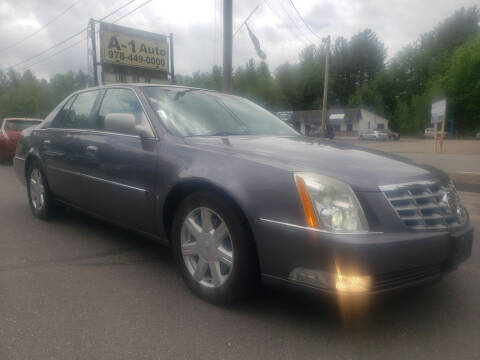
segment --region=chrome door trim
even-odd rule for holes
[[[146,193],[149,192],[145,189],[125,184],[105,179],[73,171],[59,168],[57,167],[49,166],[48,169],[49,169],[66,173],[98,181],[114,185],[128,189],[133,190],[140,192]]]

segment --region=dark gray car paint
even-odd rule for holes
[[[165,201],[180,184],[203,184],[229,197],[242,211],[249,223],[256,243],[262,273],[284,279],[293,265],[301,266],[303,254],[325,241],[332,251],[323,251],[323,257],[319,253],[317,268],[331,267],[331,260],[327,263],[321,261],[336,248],[334,238],[340,243],[347,238],[337,235],[300,231],[280,225],[264,224],[262,218],[306,227],[303,211],[293,176],[294,171],[309,171],[334,177],[351,185],[362,203],[372,231],[384,234],[376,235],[376,244],[391,243],[391,238],[386,239],[385,234],[391,233],[400,248],[406,249],[402,242],[412,240],[412,234],[408,232],[379,190],[380,185],[403,183],[431,179],[447,181],[448,177],[439,170],[392,155],[329,141],[314,140],[303,137],[229,136],[177,137],[168,133],[157,118],[142,92],[141,86],[121,85],[135,91],[148,115],[155,134],[151,140],[87,130],[48,130],[58,106],[39,127],[23,131],[14,164],[21,180],[25,181],[25,164],[33,158],[41,162],[53,193],[62,199],[92,214],[168,242],[164,219]],[[437,241],[438,248],[433,252],[444,258],[448,250],[445,241]],[[348,236],[347,244],[364,243],[369,235],[359,236]],[[42,142],[48,138],[54,155],[45,153]],[[431,261],[426,251],[416,258],[418,263]],[[415,249],[409,246],[398,259],[406,259]],[[427,238],[427,250],[438,233],[432,233]],[[99,152],[92,154],[87,152],[87,146],[97,146]],[[409,266],[403,262],[390,262],[395,268]],[[383,251],[383,255],[396,257],[393,246],[389,252]],[[301,241],[295,242],[300,235]]]

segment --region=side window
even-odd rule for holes
[[[108,89],[104,96],[96,122],[96,128],[99,130],[105,130],[104,122],[107,115],[112,114],[124,114],[133,115],[135,122],[135,129],[129,130],[127,129],[115,131],[118,132],[133,135],[137,135],[142,131],[150,137],[153,137],[153,133],[145,113],[137,97],[133,91],[128,89]]]
[[[57,118],[54,121],[53,127],[57,128],[78,129],[84,129],[89,128],[89,119],[99,91],[88,91],[77,95],[74,99],[67,102]]]

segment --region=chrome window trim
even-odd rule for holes
[[[131,137],[140,139],[141,137],[138,135],[134,135],[121,133],[104,131],[91,129],[83,129],[55,128],[43,128],[41,129],[37,129],[34,131],[44,131],[49,130],[63,132],[87,133],[91,133],[105,135],[115,135],[127,137]],[[156,138],[149,137],[145,139],[157,140],[157,138]]]
[[[280,221],[263,218],[259,218],[259,221],[277,224],[291,227],[306,230],[322,233],[326,233],[334,235],[358,235],[379,234],[383,234],[383,232],[364,231],[360,232],[333,232],[322,229],[320,229],[294,224],[289,223]]]
[[[129,185],[113,181],[97,177],[69,170],[63,169],[57,167],[49,166],[48,169],[50,169],[82,177],[114,185],[132,190],[138,191],[140,192],[147,193],[147,190],[145,189]]]

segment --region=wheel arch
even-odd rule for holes
[[[30,166],[33,162],[39,162],[43,169],[43,165],[41,160],[37,153],[32,152],[28,154],[25,160],[24,172],[24,176],[27,181],[28,170]]]
[[[253,242],[258,262],[258,253],[255,239],[252,227],[243,209],[237,200],[228,191],[213,183],[203,179],[188,179],[177,183],[169,192],[164,203],[162,212],[163,216],[163,223],[165,234],[170,244],[171,241],[171,233],[175,214],[182,200],[194,192],[201,191],[206,191],[211,192],[220,196],[227,200],[238,214],[242,217],[242,222],[248,227],[248,231]]]

